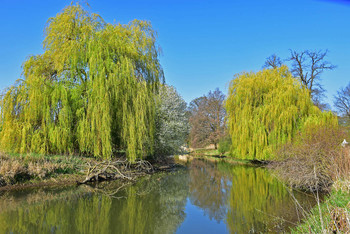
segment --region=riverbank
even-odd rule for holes
[[[328,191],[328,195],[322,200],[317,198],[317,192],[314,191],[315,198],[319,201],[317,204],[310,212],[302,211],[300,223],[295,228],[291,229],[292,233],[350,233],[350,181],[347,179],[337,179],[334,183],[324,190]],[[199,158],[207,161],[216,162],[225,162],[233,164],[252,165],[256,165],[254,162],[247,160],[234,159],[228,155],[224,155],[220,156],[218,150],[200,149],[201,150],[196,150],[189,155],[194,158]],[[275,162],[271,162],[269,168],[276,171]],[[282,178],[279,178],[288,184],[288,180]],[[293,176],[289,176],[289,180],[293,178]],[[299,201],[295,201],[297,207]],[[288,167],[283,168],[288,171]],[[341,174],[345,176],[345,173]],[[278,173],[276,170],[278,178]]]
[[[350,190],[349,192],[350,181],[344,181],[338,180],[333,184],[332,190],[326,198],[322,202],[317,205],[308,213],[304,214],[305,218],[302,223],[297,226],[291,230],[291,233],[350,233]]]
[[[54,230],[66,233],[167,233],[191,233],[195,232],[226,233],[249,233],[254,226],[254,232],[261,233],[274,233],[287,231],[299,219],[291,195],[285,189],[283,184],[275,178],[265,168],[234,165],[223,163],[212,163],[202,160],[193,160],[185,164],[186,168],[177,170],[173,172],[157,173],[139,178],[135,183],[118,181],[104,182],[90,185],[25,189],[18,191],[7,191],[2,193],[0,205],[0,233],[47,232]],[[314,200],[303,193],[296,191],[293,195],[307,211],[310,207],[307,205]],[[148,214],[144,219],[136,218],[143,214]],[[274,219],[270,217],[279,217]]]
[[[140,161],[136,164],[129,164],[126,160],[116,159],[109,161],[103,161],[88,157],[53,155],[48,156],[31,154],[23,155],[2,154],[0,156],[0,191],[37,187],[52,186],[62,186],[94,182],[96,181],[121,179],[134,181],[137,178],[147,174],[155,173],[161,171],[170,171],[177,167],[173,159],[169,158],[164,158],[160,160]],[[110,165],[113,170],[105,171],[106,165]],[[117,166],[116,161],[121,167]]]
[[[37,185],[63,183],[68,183],[83,178],[83,172],[87,164],[95,160],[81,157],[65,156],[61,156],[55,155],[49,156],[30,154],[26,155],[10,154],[2,154],[0,156],[0,189],[6,189],[22,187],[28,187]]]
[[[190,157],[194,158],[201,159],[211,162],[225,162],[230,164],[247,165],[251,166],[264,165],[268,164],[270,162],[265,161],[253,160],[248,160],[235,158],[229,155],[228,153],[222,154],[216,149],[196,149],[191,152],[187,155],[186,156],[190,158]]]

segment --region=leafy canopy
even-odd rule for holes
[[[232,138],[232,154],[241,158],[266,160],[275,158],[273,152],[284,143],[291,142],[298,131],[303,129],[305,124],[316,123],[326,123],[337,124],[336,117],[328,112],[321,112],[313,103],[310,97],[309,90],[293,77],[286,66],[273,69],[267,69],[254,73],[243,73],[238,75],[231,81],[229,89],[229,94],[225,104],[227,109],[229,131]]]
[[[3,150],[22,153],[31,152],[46,154],[61,154],[74,153],[109,158],[115,151],[120,150],[126,151],[128,157],[131,161],[153,152],[154,124],[154,115],[155,109],[154,98],[156,94],[158,83],[163,80],[163,72],[158,59],[159,52],[156,43],[156,36],[149,22],[135,20],[126,25],[106,23],[99,15],[88,12],[78,5],[69,5],[61,12],[49,20],[45,32],[45,38],[43,43],[44,53],[40,55],[30,56],[23,64],[23,79],[18,81],[15,85],[4,91],[1,100],[1,122],[0,145]]]
[[[182,151],[181,146],[184,146],[188,137],[189,131],[189,126],[187,110],[187,105],[186,103],[173,86],[163,85],[159,88],[159,93],[157,97],[156,107],[155,128],[155,153],[157,156],[162,155],[169,155],[183,152]]]

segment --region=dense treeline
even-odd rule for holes
[[[297,68],[294,63],[291,70],[282,64],[282,60],[275,56],[268,58],[265,69],[256,73],[240,73],[231,82],[227,99],[218,89],[192,101],[188,109],[185,102],[173,87],[165,85],[163,71],[159,61],[159,51],[156,41],[156,35],[149,22],[135,20],[126,25],[106,23],[99,15],[91,13],[78,4],[69,6],[49,20],[45,29],[44,54],[31,56],[23,63],[23,79],[19,79],[15,85],[5,90],[1,96],[0,145],[2,151],[20,153],[92,155],[101,158],[109,158],[119,152],[125,153],[130,161],[150,155],[167,155],[181,152],[181,148],[187,140],[192,147],[205,147],[212,143],[222,154],[229,150],[232,156],[248,159],[268,160],[276,158],[275,151],[284,144],[291,143],[295,136],[310,124],[337,126],[336,116],[329,112],[322,112],[313,99],[315,91],[311,86],[304,82],[306,75],[302,72],[307,65]],[[323,70],[336,67],[323,60],[327,52],[308,52],[293,53],[296,61],[306,53],[310,58],[319,58],[315,64],[319,69],[312,72],[311,80],[318,80]],[[336,105],[342,112],[347,113],[348,106],[345,101],[348,95],[345,89],[338,95]]]
[[[156,42],[156,36],[149,22],[135,20],[126,25],[106,23],[99,15],[88,12],[79,5],[71,5],[49,20],[45,30],[44,53],[40,55],[30,56],[23,64],[23,79],[18,80],[15,85],[4,91],[1,100],[1,124],[0,141],[1,149],[5,151],[23,153],[32,152],[44,154],[70,154],[93,155],[97,157],[108,158],[116,151],[120,150],[125,151],[131,161],[153,153],[154,133],[155,97],[159,83],[163,81],[163,72],[158,59],[159,52]]]

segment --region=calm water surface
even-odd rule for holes
[[[276,180],[266,169],[242,166],[236,166],[223,163],[214,164],[198,160],[194,160],[184,169],[171,173],[153,175],[143,179],[132,185],[123,185],[118,182],[103,183],[93,187],[89,186],[84,186],[55,189],[51,188],[0,193],[0,233],[234,233],[287,232],[300,218],[302,213],[294,200],[295,198],[306,211],[316,203],[313,196],[295,191],[291,192],[281,183]]]

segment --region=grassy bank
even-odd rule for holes
[[[29,187],[35,185],[54,184],[74,182],[83,178],[86,165],[96,160],[89,158],[69,156],[53,155],[48,156],[32,154],[23,155],[11,154],[0,154],[0,187],[3,189],[14,187]]]
[[[100,161],[94,158],[74,156],[51,155],[49,156],[30,154],[24,155],[10,154],[0,154],[0,190],[4,190],[22,188],[58,185],[58,186],[76,184],[77,182],[88,183],[96,181],[108,180],[125,179],[134,181],[137,177],[161,171],[172,171],[178,167],[171,158],[165,157],[148,161],[139,160],[133,164],[122,158],[116,158],[110,161]]]
[[[324,190],[328,190],[329,194],[321,201],[309,212],[304,212],[301,217],[304,217],[299,225],[292,229],[290,233],[350,233],[350,181],[347,176],[349,171],[348,168],[349,163],[348,159],[349,151],[349,147],[340,151],[339,155],[336,155],[337,160],[328,160],[326,165],[333,165],[327,172],[328,174],[333,176],[332,181],[334,181],[330,187],[324,187]],[[303,169],[296,173],[294,168],[289,165],[294,165],[294,164],[282,162],[285,166],[283,169],[283,176],[288,172],[295,173],[295,176],[288,174],[288,178],[280,177],[281,173],[277,174],[281,180],[293,187],[299,188],[306,188],[306,186],[304,185],[311,186],[305,182],[313,184],[323,178],[319,176],[314,177],[315,163],[315,157],[312,159],[313,154],[309,152],[312,147],[308,147],[300,149],[309,157],[304,157],[312,160],[312,162],[298,159],[296,168],[299,170],[301,164]],[[207,149],[200,149],[192,152],[191,156],[214,162],[222,162],[222,161],[230,163],[251,165],[252,161],[246,160],[235,159],[228,155],[221,156],[217,150]],[[296,178],[301,181],[295,182]],[[313,177],[315,181],[309,179]],[[308,170],[307,166],[311,166]],[[303,172],[303,176],[299,175]],[[322,149],[323,149],[325,144],[323,144]],[[277,162],[272,162],[273,165]],[[276,169],[273,166],[271,168]],[[307,179],[304,178],[306,175]]]
[[[325,200],[321,204],[317,205],[313,208],[309,214],[306,214],[306,219],[298,226],[291,230],[291,233],[350,233],[350,202],[349,181],[337,181],[334,185],[332,190]]]
[[[215,149],[194,149],[190,154],[191,157],[203,159],[212,162],[224,162],[232,164],[249,165],[255,165],[257,164],[253,161],[244,159],[240,159],[232,157],[229,153],[220,154],[219,150]]]

